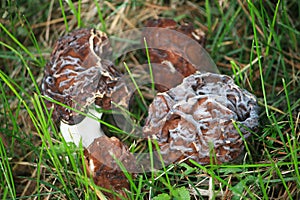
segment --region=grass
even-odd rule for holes
[[[192,161],[190,166],[183,162],[166,166],[160,171],[154,171],[150,173],[140,174],[134,179],[127,174],[132,189],[127,195],[133,199],[300,199],[300,175],[299,171],[300,143],[299,124],[300,112],[300,86],[299,82],[300,60],[299,54],[300,28],[300,4],[297,0],[285,1],[208,1],[199,4],[191,0],[181,4],[177,1],[127,1],[123,2],[95,1],[2,1],[0,12],[0,52],[0,97],[1,101],[0,108],[0,198],[5,199],[97,199],[101,194],[102,189],[95,185],[86,173],[83,157],[83,149],[64,142],[51,119],[51,113],[44,112],[43,98],[40,94],[39,88],[45,64],[49,58],[54,42],[67,32],[82,27],[97,27],[111,35],[116,34],[121,30],[127,30],[133,27],[141,27],[144,20],[157,16],[173,18],[180,22],[187,20],[203,30],[207,35],[206,48],[222,73],[232,76],[237,84],[255,94],[261,107],[259,131],[254,133],[247,143],[246,155],[240,163],[202,166]],[[134,65],[139,55],[132,53],[126,59],[129,68]],[[133,111],[135,117],[134,121],[143,121],[145,114],[142,109]],[[140,147],[132,141],[132,149],[138,151]]]

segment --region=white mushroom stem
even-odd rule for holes
[[[87,148],[94,140],[95,139],[104,135],[104,134],[100,126],[101,124],[95,118],[94,120],[95,117],[99,119],[101,118],[102,114],[91,108],[89,111],[88,116],[83,119],[83,121],[78,124],[74,125],[69,125],[61,121],[60,124],[60,129],[63,136],[66,142],[71,142],[75,143],[75,145],[79,146],[80,141],[82,138],[82,143],[83,147]]]

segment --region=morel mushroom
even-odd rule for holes
[[[151,63],[158,63],[166,65],[172,70],[176,70],[181,73],[185,77],[191,75],[197,71],[206,72],[219,73],[217,68],[201,45],[204,46],[205,36],[203,32],[198,29],[195,29],[193,25],[189,23],[179,26],[174,20],[170,19],[150,19],[145,24],[146,27],[154,27],[152,28],[145,28],[143,35],[147,42],[150,59]]]
[[[118,79],[118,74],[109,60],[104,59],[109,52],[110,46],[108,39],[105,33],[92,29],[83,29],[74,31],[58,40],[52,53],[50,59],[45,68],[44,73],[45,74],[42,83],[42,93],[46,96],[67,106],[60,105],[52,101],[45,101],[48,109],[53,108],[53,119],[57,122],[61,122],[61,130],[67,141],[73,141],[78,144],[78,138],[82,136],[84,146],[88,146],[92,142],[94,138],[102,136],[99,123],[95,120],[87,119],[77,111],[86,112],[95,101],[98,106],[108,109],[109,105],[111,92]],[[87,132],[86,119],[91,126],[96,128],[92,135],[82,135]],[[101,116],[91,109],[93,114],[97,114],[96,119]]]
[[[116,138],[107,138],[102,131],[98,119],[102,116],[95,109],[99,107],[106,109],[110,108],[110,102],[111,94],[119,77],[119,75],[109,60],[105,59],[110,48],[109,42],[106,34],[94,29],[83,29],[74,31],[58,40],[52,53],[50,61],[45,68],[45,74],[42,83],[42,93],[55,101],[47,100],[46,105],[49,110],[53,108],[53,118],[56,122],[60,122],[60,129],[64,138],[68,142],[73,142],[78,145],[81,139],[85,150],[85,159],[88,173],[92,176],[96,184],[105,188],[114,190],[124,196],[126,196],[122,188],[129,189],[129,185],[124,174],[116,162],[118,159],[126,168],[130,168],[131,172],[134,171],[134,158],[123,144]],[[80,114],[77,110],[88,113],[95,118],[86,117]],[[109,197],[112,194],[106,193]]]
[[[134,172],[136,167],[135,164],[136,162],[134,157],[127,149],[123,143],[118,139],[114,137],[109,138],[105,136],[103,136],[96,139],[84,152],[86,160],[86,168],[88,173],[93,177],[94,181],[97,185],[107,189],[111,189],[117,193],[125,197],[126,195],[124,189],[129,190],[129,185],[128,178],[124,174],[119,165],[117,161],[121,162],[128,172]],[[117,198],[112,193],[104,192],[106,195],[112,199]]]
[[[143,130],[145,137],[150,136],[157,139],[161,153],[166,163],[175,162],[185,158],[190,158],[201,164],[207,164],[211,161],[218,163],[228,162],[232,161],[240,155],[244,148],[243,139],[235,127],[234,122],[239,128],[245,139],[250,136],[250,130],[254,130],[258,125],[257,103],[255,96],[235,85],[232,79],[228,76],[209,73],[196,73],[184,79],[182,84],[163,93],[157,95],[149,108],[149,115]]]

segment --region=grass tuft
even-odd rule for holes
[[[252,92],[257,96],[260,107],[260,128],[246,142],[246,153],[240,162],[203,166],[191,160],[189,165],[183,162],[165,166],[162,161],[162,169],[138,174],[136,178],[125,172],[132,188],[128,193],[129,199],[272,199],[300,199],[300,174],[299,170],[300,150],[300,105],[300,68],[299,45],[300,37],[299,2],[295,0],[285,1],[191,1],[126,1],[122,2],[89,0],[85,1],[3,1],[0,10],[0,92],[0,199],[104,199],[102,192],[106,190],[97,186],[87,174],[84,163],[83,146],[77,147],[64,141],[51,118],[51,111],[47,112],[44,103],[45,97],[41,96],[40,87],[44,67],[56,40],[66,33],[78,28],[95,27],[111,35],[118,35],[121,31],[141,27],[145,20],[150,18],[165,17],[173,18],[180,23],[188,21],[204,31],[207,37],[206,48],[222,73],[232,76],[236,84]],[[150,61],[146,47],[147,56],[142,56],[137,52],[129,52],[126,58],[125,68],[135,86],[137,93],[135,100],[136,107],[127,113],[130,122],[135,123],[130,134],[108,122],[100,120],[109,130],[110,134],[115,134],[128,143],[133,153],[151,152],[151,164],[154,168],[154,154],[160,152],[157,144],[131,137],[145,121],[147,107],[151,101],[154,83],[147,88],[135,81],[134,67],[138,65],[140,60]],[[153,82],[152,72],[150,67],[150,78]],[[116,113],[108,110],[107,115]]]

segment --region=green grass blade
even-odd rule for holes
[[[146,105],[146,102],[142,93],[138,85],[133,76],[133,75],[130,70],[126,63],[124,61],[124,64],[125,68],[129,75],[139,95],[144,105]]]
[[[2,23],[0,23],[0,28],[15,42],[29,57],[35,62],[39,64],[39,66],[41,66],[44,64],[42,63],[38,60],[36,58],[33,53],[24,46],[15,36],[10,33]],[[2,42],[0,44],[6,46],[6,47],[10,47],[11,49],[13,48],[8,45],[4,45],[6,44]]]
[[[257,53],[258,59],[259,70],[261,82],[261,87],[263,94],[264,103],[265,107],[265,111],[268,117],[270,117],[269,111],[268,108],[267,97],[265,88],[265,84],[264,80],[263,71],[262,63],[261,59],[260,59],[262,55],[261,52],[261,48],[259,42],[257,33],[255,23],[254,9],[255,9],[252,3],[248,0],[248,5],[250,9],[250,12],[252,21],[252,25],[254,36],[254,40],[255,48]]]
[[[62,16],[64,20],[65,28],[67,32],[71,31],[69,29],[69,27],[67,19],[65,12],[65,9],[63,5],[63,0],[59,0],[59,2],[61,10]]]
[[[147,43],[146,38],[144,38],[144,42],[146,54],[149,68],[149,71],[151,83],[151,88],[154,95],[155,93],[155,83],[153,75],[152,66],[151,64],[149,52]]]
[[[7,191],[10,195],[12,199],[15,199],[16,197],[16,191],[14,183],[14,180],[9,162],[6,152],[6,149],[2,141],[2,139],[0,136],[0,159],[1,157],[0,164],[0,169],[2,172],[3,177],[4,175],[4,183],[7,188]]]

